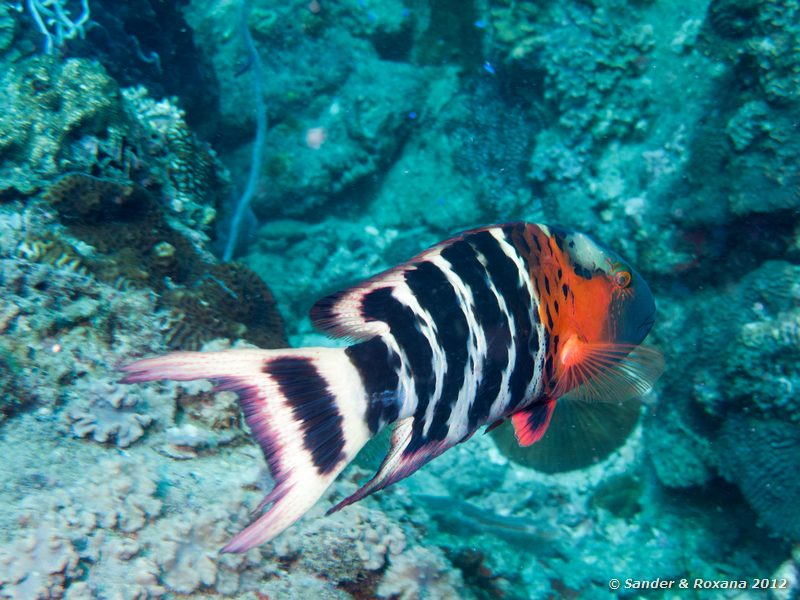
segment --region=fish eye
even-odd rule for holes
[[[632,280],[632,276],[630,272],[624,269],[620,269],[613,273],[612,277],[614,282],[617,287],[621,288],[625,288],[629,286]]]

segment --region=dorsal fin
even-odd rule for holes
[[[359,284],[324,297],[314,304],[310,312],[310,318],[315,327],[331,336],[353,340],[365,340],[386,332],[386,325],[381,318],[384,301],[397,287],[405,282],[405,273],[415,269],[421,263],[437,256],[446,248],[457,242],[489,230],[496,229],[500,230],[501,226],[490,226],[470,230],[433,246],[402,264],[378,274]]]

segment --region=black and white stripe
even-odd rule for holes
[[[479,427],[508,414],[535,397],[541,388],[544,330],[537,318],[538,303],[528,274],[525,260],[510,241],[509,233],[499,226],[474,232],[429,251],[411,263],[386,287],[372,286],[362,297],[360,309],[363,321],[368,324],[378,321],[388,326],[388,330],[377,338],[350,348],[347,352],[357,369],[369,398],[368,419],[372,432],[394,419],[413,417],[412,433],[404,451],[409,455],[429,443],[443,441],[452,446],[470,435]],[[394,362],[376,365],[377,357]],[[388,407],[393,399],[398,404]]]

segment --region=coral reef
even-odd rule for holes
[[[44,522],[20,537],[16,543],[0,552],[0,583],[5,590],[2,594],[14,600],[21,600],[27,598],[62,596],[67,578],[77,577],[79,556],[69,541],[63,537],[63,533],[51,523]]]
[[[748,419],[737,415],[726,420],[718,439],[718,457],[722,474],[738,486],[765,526],[790,540],[800,539],[800,516],[792,499],[800,497],[800,484],[794,474],[800,462],[800,434],[796,425],[785,421]]]
[[[76,390],[76,395],[82,400],[72,405],[67,415],[70,422],[72,432],[79,437],[91,436],[95,441],[103,443],[113,441],[119,447],[124,448],[129,446],[144,435],[144,428],[150,425],[153,419],[149,414],[135,411],[139,400],[130,396],[130,390],[107,381],[99,380]]]
[[[385,598],[397,597],[403,600],[409,600],[422,597],[439,600],[448,598],[459,597],[459,588],[463,585],[458,574],[453,572],[450,564],[442,554],[423,547],[417,547],[398,557],[391,563],[378,588],[378,597]]]
[[[0,4],[0,316],[0,457],[0,598],[476,598],[612,598],[608,579],[786,577],[789,587],[770,596],[789,599],[798,595],[800,371],[800,136],[796,124],[800,100],[800,8],[796,0],[692,0],[682,3],[612,0],[458,2],[397,0],[178,2],[91,0],[91,21],[45,56],[43,30],[21,3]],[[659,314],[651,341],[663,350],[668,368],[654,391],[618,419],[608,405],[580,406],[595,415],[587,422],[556,410],[551,436],[530,451],[518,448],[509,425],[450,450],[406,480],[328,517],[322,513],[353,490],[383,443],[377,439],[304,519],[275,540],[243,555],[221,555],[218,550],[245,525],[272,484],[259,449],[250,441],[234,395],[203,381],[128,387],[115,383],[117,366],[139,356],[182,350],[287,345],[310,345],[336,344],[313,331],[305,311],[319,298],[394,265],[461,228],[524,217],[588,231],[635,264],[658,297]],[[250,171],[257,228],[236,247],[243,263],[219,263],[212,252],[226,243],[223,218]],[[69,2],[70,16],[79,20],[81,2]],[[264,146],[254,132],[261,116]]]

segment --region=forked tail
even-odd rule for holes
[[[265,456],[276,486],[261,503],[260,510],[271,503],[271,507],[254,522],[238,534],[223,548],[223,552],[244,552],[272,539],[295,522],[313,506],[336,477],[355,456],[372,435],[367,424],[367,399],[356,370],[343,349],[304,348],[296,350],[232,350],[211,353],[187,352],[140,360],[124,367],[124,383],[135,383],[163,379],[180,380],[210,379],[216,382],[216,391],[229,390],[236,392],[246,421]]]

